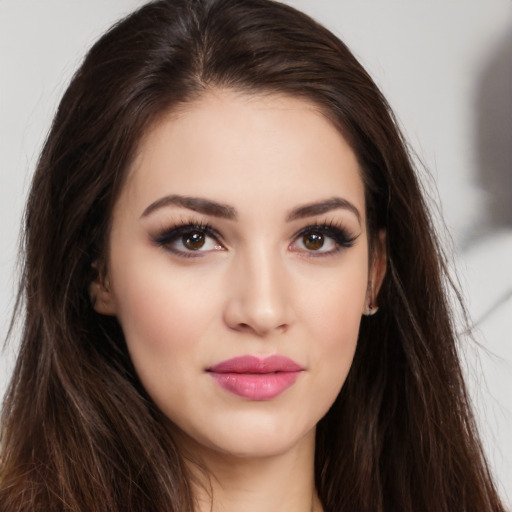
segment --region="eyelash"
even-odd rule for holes
[[[214,240],[219,246],[223,245],[222,238],[218,232],[210,224],[203,222],[184,222],[169,227],[153,238],[155,244],[166,249],[170,252],[184,258],[202,257],[201,251],[185,250],[176,249],[172,244],[185,235],[195,233],[201,233]],[[334,241],[335,245],[334,249],[327,251],[318,251],[303,249],[294,249],[298,252],[305,252],[308,256],[315,257],[324,257],[337,253],[342,250],[353,246],[357,236],[351,234],[344,226],[333,221],[315,224],[307,226],[299,231],[294,236],[290,246],[300,239],[311,234],[318,234],[326,237]]]
[[[171,245],[185,235],[193,233],[201,233],[215,240],[220,245],[222,245],[220,234],[209,224],[204,222],[183,222],[167,228],[161,233],[154,238],[155,244],[166,249],[170,252],[184,258],[191,258],[201,256],[201,251],[185,251],[176,249]]]
[[[347,249],[353,246],[357,237],[357,236],[350,233],[342,224],[332,221],[311,225],[304,228],[294,235],[293,240],[297,240],[311,234],[319,234],[324,236],[333,240],[336,245],[334,249],[329,251],[307,251],[308,256],[317,257],[328,256],[337,253],[343,249]]]

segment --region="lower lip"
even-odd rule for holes
[[[301,372],[302,371],[292,371],[288,372],[262,373],[255,374],[245,373],[223,373],[209,372],[213,379],[224,389],[238,396],[251,400],[260,401],[269,400],[278,396],[295,383]]]

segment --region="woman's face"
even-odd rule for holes
[[[355,155],[340,133],[309,102],[281,96],[251,96],[218,89],[159,122],[145,137],[114,209],[106,280],[93,285],[97,312],[115,315],[121,324],[133,363],[141,382],[158,407],[182,431],[194,446],[239,456],[279,454],[314,436],[315,425],[325,415],[344,383],[354,355],[360,320],[366,305],[368,283],[375,272],[369,271],[364,189]]]

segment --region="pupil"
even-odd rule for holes
[[[184,236],[182,240],[184,245],[187,249],[196,250],[202,248],[205,243],[205,237],[203,233],[196,232]]]
[[[312,250],[316,250],[321,249],[324,243],[324,236],[321,234],[317,234],[311,233],[309,234],[304,236],[303,241],[306,248]]]

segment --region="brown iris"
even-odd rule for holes
[[[322,248],[324,244],[324,235],[317,233],[310,233],[303,236],[303,240],[304,246],[308,249],[313,251],[318,250]]]
[[[184,247],[190,250],[197,250],[203,247],[205,243],[205,234],[200,232],[193,232],[187,234],[183,236],[182,240]]]

